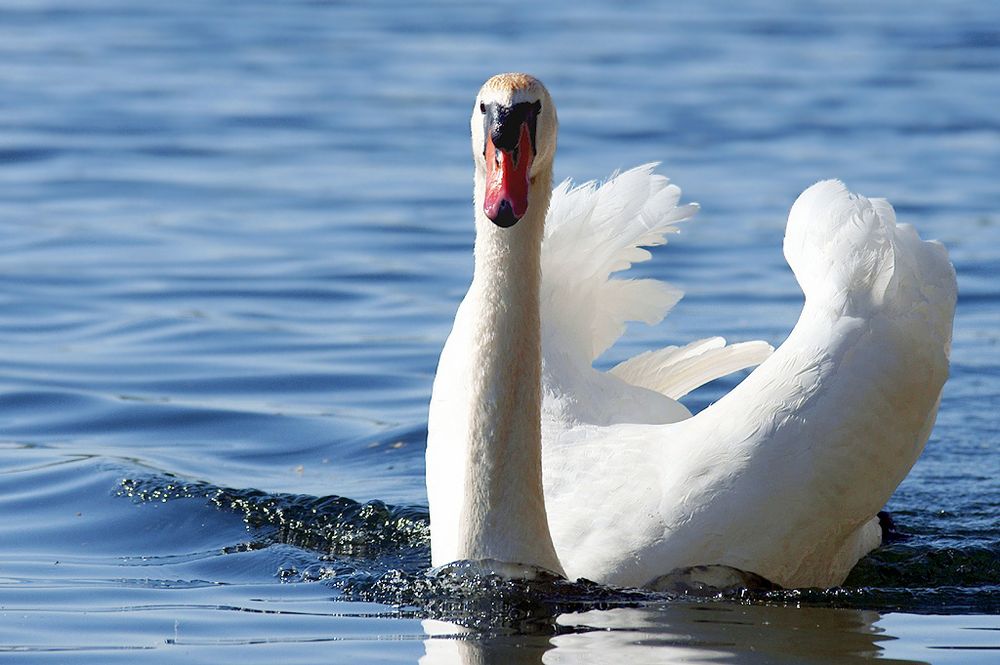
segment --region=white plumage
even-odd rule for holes
[[[720,337],[643,353],[604,373],[591,367],[595,358],[619,338],[627,321],[658,322],[678,300],[681,292],[657,280],[628,280],[618,273],[650,256],[643,247],[662,244],[697,208],[678,204],[681,191],[647,165],[619,174],[602,185],[558,186],[546,211],[533,201],[525,218],[509,229],[498,229],[481,215],[480,176],[477,169],[477,273],[442,355],[431,404],[427,465],[434,565],[460,558],[514,560],[605,583],[640,586],[683,566],[721,564],[752,572],[787,587],[840,584],[858,559],[879,544],[881,535],[875,516],[917,459],[930,433],[947,372],[956,290],[955,273],[941,244],[921,241],[911,227],[897,224],[889,203],[852,194],[837,180],[809,187],[792,206],[783,250],[807,298],[798,323],[777,351],[761,341],[726,346]],[[676,399],[709,380],[760,363],[759,367],[727,395],[693,417]],[[534,252],[542,280],[533,287],[518,259]],[[488,81],[479,99],[511,98],[511,91]],[[552,104],[539,83],[514,94]],[[539,144],[555,132],[554,109],[546,125],[539,124]],[[539,310],[541,336],[530,334],[532,308]],[[551,160],[540,164],[538,183],[547,186]],[[541,447],[541,487],[531,460]],[[557,561],[544,546],[550,535]],[[524,289],[539,296],[520,300]]]
[[[616,175],[601,185],[589,183],[573,188],[567,180],[554,190],[546,219],[541,255],[541,289],[544,413],[565,423],[581,421],[602,425],[618,422],[663,423],[684,419],[691,414],[676,400],[697,387],[735,371],[759,364],[774,350],[765,342],[749,342],[730,346],[720,337],[697,341],[680,348],[670,347],[641,354],[604,373],[592,369],[592,362],[618,340],[629,321],[658,324],[682,297],[682,291],[662,281],[651,279],[629,279],[617,274],[652,257],[646,247],[665,245],[667,236],[679,232],[677,224],[691,218],[699,210],[696,204],[678,205],[682,191],[665,177],[654,173],[655,164],[647,164]]]
[[[920,241],[911,227],[897,226],[889,204],[853,195],[835,180],[809,187],[792,208],[784,251],[808,298],[801,317],[787,341],[731,393],[691,419],[654,427],[633,422],[655,422],[659,412],[608,427],[608,417],[587,418],[584,408],[565,419],[562,392],[547,393],[543,409],[543,477],[552,538],[568,575],[639,586],[676,567],[720,563],[756,573],[784,586],[830,586],[841,582],[858,559],[881,542],[875,516],[914,463],[928,437],[946,374],[956,288],[954,274],[941,244]],[[681,348],[643,353],[610,371],[626,382],[676,398],[709,380],[762,360],[768,349],[752,342],[724,348],[718,337]],[[543,337],[543,357],[560,356],[556,337]],[[543,284],[566,275],[543,271]],[[617,308],[615,320],[640,318]],[[618,177],[656,177],[638,170]],[[563,319],[561,329],[570,329],[578,322]],[[587,389],[581,381],[566,390]],[[554,205],[549,220],[562,213]]]

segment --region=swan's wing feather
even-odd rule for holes
[[[858,559],[878,543],[880,530],[873,519],[915,462],[930,434],[946,375],[957,289],[954,271],[941,244],[921,240],[911,228],[897,224],[889,204],[851,194],[839,182],[825,182],[806,190],[790,212],[784,252],[807,296],[802,315],[786,341],[735,389],[693,417],[666,425],[622,423],[604,427],[586,424],[547,433],[543,456],[547,506],[554,539],[567,573],[614,584],[641,584],[676,567],[712,563],[754,572],[786,587],[840,584]],[[687,347],[653,352],[644,360],[628,361],[617,373],[648,377],[641,369],[674,365],[720,349],[721,340],[707,340]]]
[[[802,315],[786,341],[737,388],[683,424],[686,430],[677,436],[691,437],[709,452],[733,451],[717,481],[729,494],[717,494],[710,510],[716,520],[735,520],[731,537],[740,544],[742,562],[733,561],[737,568],[756,560],[757,572],[785,586],[838,584],[873,543],[868,525],[912,467],[931,432],[948,369],[948,358],[957,290],[954,271],[941,244],[922,241],[911,228],[897,224],[889,203],[852,194],[839,181],[825,181],[808,188],[791,207],[784,252],[807,298]],[[770,538],[758,538],[753,531],[764,525]]]
[[[573,188],[567,180],[554,190],[547,217],[541,257],[542,269],[541,299],[543,351],[554,393],[572,396],[561,403],[560,410],[566,416],[569,402],[576,417],[592,423],[622,422],[635,417],[637,422],[666,422],[687,416],[687,411],[674,401],[698,386],[737,370],[759,364],[773,349],[763,341],[727,346],[721,338],[641,354],[603,375],[591,370],[593,361],[621,336],[628,321],[657,324],[683,295],[680,289],[656,279],[625,279],[614,275],[650,258],[648,247],[664,244],[668,235],[678,231],[678,223],[690,218],[697,210],[697,204],[679,205],[681,190],[664,177],[653,172],[656,164],[646,164],[616,175],[601,185],[591,182]],[[626,413],[621,410],[623,402],[636,405]]]
[[[654,164],[647,164],[616,175],[603,184],[590,182],[573,188],[567,180],[554,190],[546,221],[541,260],[542,268],[541,301],[544,338],[555,341],[580,364],[586,366],[614,343],[624,330],[627,321],[658,322],[682,296],[679,290],[661,281],[615,279],[610,276],[650,257],[645,247],[664,244],[668,234],[677,232],[677,224],[691,217],[697,210],[696,204],[678,205],[681,191],[665,177],[653,173]]]
[[[696,341],[682,347],[673,346],[641,353],[612,368],[609,372],[630,384],[655,391],[676,400],[703,385],[734,372],[758,365],[768,358],[774,350],[771,345],[763,341],[752,341],[727,345],[721,336]]]
[[[790,210],[784,245],[785,256],[807,298],[826,301],[832,306],[839,306],[847,298],[853,298],[855,308],[869,309],[882,303],[893,274],[897,253],[892,241],[895,235],[895,214],[885,200],[873,202],[852,193],[839,180],[827,180],[815,184],[801,194]]]
[[[844,308],[852,315],[882,316],[911,321],[913,340],[922,340],[927,347],[950,349],[953,313],[957,290],[955,271],[941,242],[921,240],[911,225],[897,224],[894,209],[885,199],[871,199],[852,193],[839,180],[827,180],[815,184],[800,195],[790,211],[784,246],[785,255],[808,301],[824,303],[827,308]]]

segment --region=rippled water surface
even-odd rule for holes
[[[1000,177],[1000,6],[996,3],[829,2],[663,3],[401,3],[10,0],[0,9],[0,655],[20,662],[416,662],[439,663],[706,662],[849,662],[878,655],[898,661],[988,663],[1000,656]],[[856,191],[893,200],[900,217],[947,244],[960,279],[951,376],[927,451],[889,504],[901,536],[864,560],[841,590],[743,594],[703,602],[554,581],[506,585],[463,567],[424,576],[428,561],[423,462],[427,402],[438,352],[471,272],[471,176],[467,116],[482,80],[504,70],[528,70],[546,81],[559,107],[561,130],[557,176],[586,180],[653,159],[703,208],[698,220],[637,272],[679,284],[688,294],[662,326],[636,329],[601,361],[608,365],[641,350],[715,334],[780,343],[797,317],[802,297],[780,253],[785,215],[796,194],[817,179],[838,176]],[[737,376],[693,394],[688,405],[700,409],[740,380]]]

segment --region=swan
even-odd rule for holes
[[[783,254],[806,296],[800,319],[776,351],[762,341],[728,345],[720,337],[643,353],[605,372],[591,363],[621,335],[626,321],[658,322],[680,297],[679,290],[656,280],[611,277],[650,256],[645,247],[661,244],[697,207],[679,204],[680,190],[648,165],[620,173],[602,185],[552,186],[558,115],[543,83],[524,73],[490,77],[478,93],[471,118],[475,203],[474,276],[440,357],[429,409],[426,466],[433,566],[464,559],[513,564],[616,586],[647,587],[674,569],[715,564],[753,573],[785,588],[839,585],[858,560],[881,543],[878,512],[915,462],[930,434],[947,374],[956,292],[955,272],[941,243],[922,241],[911,227],[897,223],[890,203],[853,194],[837,180],[818,182],[799,196],[789,213]],[[729,393],[693,417],[677,398],[715,378],[756,364],[756,369]]]

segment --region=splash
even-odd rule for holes
[[[921,612],[973,612],[992,613],[1000,611],[1000,544],[981,540],[944,548],[919,535],[896,532],[890,542],[861,561],[842,588],[782,590],[753,574],[718,566],[701,566],[673,572],[658,579],[654,589],[619,589],[584,580],[568,581],[540,571],[530,580],[510,580],[475,562],[459,562],[434,569],[430,568],[430,524],[425,506],[392,506],[376,500],[362,503],[339,495],[322,497],[225,488],[198,481],[186,481],[166,474],[122,479],[116,493],[142,503],[200,499],[221,510],[241,514],[251,538],[226,549],[235,552],[281,544],[297,547],[303,555],[283,564],[276,573],[284,582],[317,581],[334,588],[342,599],[383,603],[411,616],[450,620],[481,632],[559,633],[554,617],[566,612],[641,606],[682,598],[757,604],[782,604]]]

